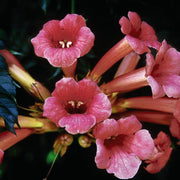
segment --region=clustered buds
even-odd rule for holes
[[[92,70],[82,79],[75,78],[75,72],[78,58],[88,53],[94,44],[94,35],[86,25],[85,20],[82,16],[75,14],[68,14],[63,20],[52,20],[46,23],[40,31],[38,35],[31,40],[36,55],[47,59],[50,64],[55,67],[61,67],[65,76],[56,82],[54,91],[51,93],[40,83],[33,79],[24,69],[15,58],[5,51],[0,52],[6,59],[9,66],[9,71],[13,78],[28,92],[40,100],[40,104],[36,103],[31,109],[30,117],[19,116],[19,123],[25,132],[16,129],[17,137],[8,141],[12,145],[21,140],[20,135],[24,134],[23,138],[33,133],[37,133],[56,132],[60,133],[57,137],[53,145],[54,151],[62,156],[67,152],[67,148],[72,144],[73,140],[78,137],[79,145],[84,148],[90,147],[92,143],[95,143],[97,149],[95,157],[95,162],[98,168],[102,169],[106,169],[108,173],[113,173],[117,178],[124,179],[128,179],[134,177],[138,171],[142,161],[148,165],[144,168],[150,173],[157,173],[165,166],[172,152],[171,141],[170,137],[173,136],[180,140],[180,53],[176,49],[172,47],[164,40],[162,43],[158,41],[155,31],[149,24],[141,20],[140,16],[134,12],[128,12],[128,18],[123,16],[119,21],[121,30],[125,37],[117,42],[110,50],[105,53]],[[161,131],[154,140],[148,130],[143,128],[143,122],[168,125],[172,134],[168,135]],[[120,64],[111,81],[106,83],[99,81],[102,75],[117,62],[121,60]],[[130,97],[126,93],[146,86],[151,86],[147,91],[147,95]],[[137,66],[142,54],[146,54],[145,65],[137,68]],[[6,140],[0,143],[0,162],[5,149]],[[0,133],[0,139],[7,139],[6,132]],[[155,50],[155,56],[152,55],[150,48]],[[4,126],[3,121],[4,120],[0,119],[1,126]],[[28,127],[30,132],[26,133]]]

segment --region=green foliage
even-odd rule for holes
[[[8,130],[15,134],[14,125],[15,123],[18,124],[17,118],[18,116],[18,112],[15,98],[16,92],[16,88],[14,84],[13,85],[13,81],[8,72],[8,70],[7,65],[4,58],[0,55],[0,116],[4,119],[6,127]]]

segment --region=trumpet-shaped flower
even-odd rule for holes
[[[123,16],[119,21],[120,26],[121,24],[121,29],[122,33],[126,34],[126,36],[125,38],[131,46],[133,50],[137,53],[141,54],[145,52],[150,52],[149,48],[147,47],[152,47],[159,50],[160,44],[157,40],[157,38],[154,30],[150,25],[143,21],[141,21],[141,19],[137,13],[129,11],[128,14],[128,18],[127,18]]]
[[[101,58],[92,71],[89,77],[94,80],[98,80],[99,77],[105,72],[114,64],[127,55],[133,51],[134,51],[139,54],[145,53],[146,52],[150,52],[149,46],[150,47],[152,47],[158,50],[161,44],[161,43],[157,41],[157,38],[154,29],[149,25],[145,22],[142,22],[139,16],[136,12],[129,12],[128,15],[129,19],[123,16],[119,21],[119,22],[121,26],[121,30],[126,36],[112,47],[109,51],[106,52],[102,58]]]
[[[84,55],[89,52],[89,51],[92,47],[94,43],[94,35],[88,27],[86,27],[85,19],[81,16],[76,14],[67,14],[64,19],[60,20],[53,20],[49,21],[45,24],[44,24],[43,28],[36,37],[34,37],[31,41],[34,47],[34,48],[36,55],[47,59],[51,65],[55,66],[56,67],[68,67],[75,63],[77,59],[78,58]]]
[[[113,119],[108,119],[94,127],[93,132],[96,139],[97,151],[95,159],[98,168],[102,169],[106,169],[108,173],[114,173],[115,176],[121,179],[126,179],[134,177],[138,170],[142,160],[149,159],[152,154],[154,149],[154,145],[153,140],[147,130],[140,130],[142,126],[140,122],[136,118],[135,116],[131,116],[124,118],[122,118],[117,121]]]
[[[84,133],[88,131],[97,123],[106,119],[110,116],[111,112],[111,105],[106,95],[102,93],[96,83],[90,80],[84,79],[78,82],[77,82],[72,78],[64,78],[56,83],[56,87],[53,93],[52,92],[52,97],[47,98],[44,105],[44,111],[43,115],[55,122],[58,127],[64,127],[70,134]]]
[[[180,52],[179,52],[174,48],[169,47],[166,42],[167,41],[163,41],[162,45],[159,50],[154,60],[153,56],[151,54],[147,54],[147,56],[146,63],[147,61],[146,70],[146,74],[147,80],[149,84],[151,87],[153,93],[153,97],[155,98],[164,97],[162,96],[166,95],[169,97],[178,98],[180,97]]]
[[[145,168],[148,172],[152,173],[156,173],[160,171],[166,164],[169,159],[170,156],[172,151],[172,148],[170,147],[171,143],[169,136],[162,132],[160,132],[157,137],[154,141],[155,147],[154,152],[152,156],[149,160],[146,161],[146,163],[148,163],[147,167]]]

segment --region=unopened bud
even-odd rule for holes
[[[83,135],[79,137],[78,141],[81,147],[86,148],[90,147],[91,146],[91,142],[92,142],[91,138],[85,135]]]
[[[60,151],[61,156],[64,155],[67,149],[68,148],[66,147],[71,145],[73,141],[73,137],[69,134],[62,134],[58,136],[55,141],[53,146],[55,153],[58,153]]]
[[[43,101],[48,97],[51,95],[48,89],[45,87],[40,83],[33,78],[32,77],[29,73],[14,64],[9,67],[9,72],[12,78],[13,78],[20,83],[21,86],[29,93],[42,101]]]

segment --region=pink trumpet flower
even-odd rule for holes
[[[107,93],[118,92],[127,92],[131,90],[134,90],[148,85],[151,87],[153,96],[154,99],[162,97],[166,95],[169,97],[178,98],[180,97],[180,52],[179,52],[174,48],[172,48],[167,45],[166,41],[163,41],[162,45],[156,55],[155,60],[152,55],[153,54],[148,53],[146,56],[146,67],[139,68],[116,78],[106,84],[104,84],[100,87]]]
[[[53,20],[49,21],[45,24],[44,24],[43,28],[36,37],[34,37],[31,41],[34,47],[35,53],[36,55],[47,59],[52,66],[66,68],[71,66],[76,62],[79,57],[83,56],[88,53],[94,44],[94,41],[95,37],[93,33],[91,31],[86,25],[85,20],[81,15],[73,14],[68,14],[61,20]]]
[[[145,53],[146,52],[150,52],[149,46],[150,47],[152,47],[158,50],[160,46],[160,44],[157,40],[157,37],[153,28],[147,23],[143,21],[141,21],[141,19],[137,13],[129,11],[128,14],[128,18],[127,18],[123,16],[119,21],[120,26],[121,24],[121,30],[126,36],[125,38],[131,46],[134,51],[139,54]]]
[[[106,95],[102,93],[96,83],[90,80],[84,79],[78,82],[77,82],[72,78],[64,78],[56,83],[56,87],[53,93],[52,92],[52,97],[47,98],[44,105],[44,111],[43,115],[53,121],[59,127],[64,127],[69,133],[74,134],[81,133],[85,133],[91,129],[95,124],[102,121],[106,119],[110,116],[111,112],[111,105]]]
[[[122,118],[117,121],[113,119],[108,119],[95,126],[93,130],[93,134],[96,139],[97,151],[95,159],[96,164],[98,168],[102,169],[106,169],[108,173],[114,173],[115,176],[121,179],[126,179],[134,177],[138,170],[142,160],[150,158],[152,154],[154,149],[154,145],[153,140],[150,135],[148,131],[144,129],[140,130],[142,126],[135,116],[131,116],[124,118]]]
[[[158,42],[154,29],[149,25],[145,22],[140,19],[139,15],[135,12],[128,12],[128,15],[129,19],[125,17],[122,17],[119,21],[119,22],[121,26],[121,30],[126,36],[116,44],[101,58],[92,71],[89,77],[94,80],[96,80],[114,64],[119,61],[119,60],[133,51],[134,51],[139,54],[145,53],[146,52],[150,52],[149,46],[150,47],[152,47],[158,50],[160,46],[161,42]]]

